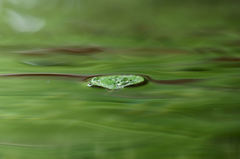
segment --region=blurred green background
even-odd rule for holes
[[[198,82],[175,85],[168,85],[152,83],[142,86],[114,91],[86,87],[88,83],[73,79],[46,77],[0,77],[0,158],[7,159],[113,159],[216,159],[240,159],[240,100],[239,96],[240,88],[240,10],[240,1],[230,0],[185,0],[181,1],[145,0],[49,0],[0,0],[0,73],[69,73],[89,75],[100,74],[144,74],[159,80],[196,79],[204,79]],[[100,48],[94,51],[85,51],[96,48]]]

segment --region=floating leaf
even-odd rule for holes
[[[141,76],[133,75],[109,75],[107,76],[102,76],[94,77],[91,79],[90,80],[88,86],[94,86],[101,87],[109,89],[120,89],[125,87],[130,86],[138,85],[144,83],[145,79]]]

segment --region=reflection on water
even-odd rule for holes
[[[239,93],[240,89],[239,62],[239,46],[237,42],[240,38],[239,22],[235,20],[239,13],[235,6],[239,3],[234,1],[214,3],[206,0],[201,2],[195,3],[186,0],[180,3],[176,1],[169,2],[155,1],[136,1],[118,0],[114,2],[102,1],[53,0],[48,2],[44,0],[38,1],[29,1],[2,0],[3,11],[0,16],[5,17],[10,9],[17,16],[11,20],[17,28],[9,28],[6,20],[10,17],[0,18],[1,29],[0,34],[0,121],[0,158],[29,159],[61,158],[104,159],[144,159],[148,158],[159,159],[203,159],[238,159],[240,155]],[[96,75],[106,74],[132,74],[141,75],[149,81],[147,84],[137,87],[112,90],[88,87],[85,80]],[[32,22],[32,17],[44,20],[45,26],[35,31],[38,22]],[[28,32],[18,32],[24,28]],[[211,8],[211,14],[206,13]],[[22,5],[26,3],[29,7]],[[7,75],[12,77],[1,77]]]
[[[8,10],[7,12],[8,18],[8,23],[15,31],[24,32],[36,32],[43,28],[45,24],[44,20],[34,17],[28,15],[24,15],[16,12],[12,10]]]

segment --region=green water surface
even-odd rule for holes
[[[88,87],[86,82],[77,79],[54,77],[0,77],[0,158],[5,159],[240,159],[240,42],[239,2],[209,1],[171,1],[173,2],[135,0],[131,1],[124,0],[110,1],[62,0],[40,1],[31,8],[31,4],[21,7],[7,0],[1,1],[0,26],[0,74],[19,73],[62,73],[88,75],[105,74],[143,74],[157,80],[202,79],[193,83],[171,84],[159,84],[150,82],[142,86],[117,90],[110,90]],[[41,18],[45,23],[44,27],[35,32],[22,32],[11,27],[7,20],[12,18],[9,10],[26,15]],[[102,52],[82,53],[71,53],[64,51],[48,51],[49,48],[93,47],[102,47]],[[34,53],[40,49],[46,49],[38,54],[28,55],[22,53]]]

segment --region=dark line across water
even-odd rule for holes
[[[105,76],[112,75],[114,74],[105,74],[87,75],[72,74],[56,73],[14,73],[12,74],[0,74],[0,77],[55,77],[72,78],[79,79],[83,81],[85,81],[93,77],[101,76]],[[145,81],[146,80],[145,84],[148,82],[152,82],[158,84],[164,84],[175,85],[191,83],[199,81],[203,79],[183,79],[165,80],[158,80],[154,79],[148,75],[136,74],[143,77],[144,77]]]

